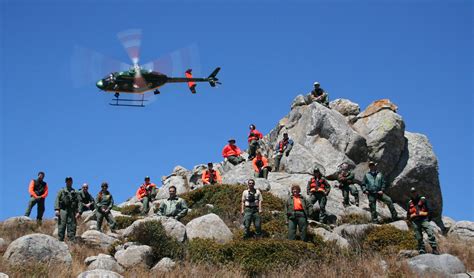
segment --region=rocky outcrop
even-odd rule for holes
[[[196,238],[205,238],[214,240],[220,243],[225,243],[232,240],[233,234],[227,226],[220,217],[215,214],[211,213],[194,219],[189,222],[186,226],[186,233],[189,240]]]
[[[119,273],[123,273],[124,271],[123,267],[119,265],[115,258],[109,255],[103,254],[98,254],[100,255],[89,257],[87,257],[84,262],[86,265],[88,270],[92,270],[97,269],[107,270]]]
[[[337,99],[335,100],[330,102],[329,107],[334,110],[339,112],[340,113],[344,116],[357,116],[360,112],[360,106],[357,104],[347,99]]]
[[[13,241],[8,247],[3,257],[8,262],[13,265],[21,265],[29,263],[62,264],[70,265],[72,262],[72,258],[68,246],[64,243],[48,235],[40,234],[29,234],[21,237]]]
[[[456,237],[461,239],[464,240],[474,241],[474,222],[468,221],[459,221],[452,227],[451,228],[448,234],[448,236],[452,237]]]
[[[152,255],[152,247],[145,245],[132,245],[125,249],[118,250],[115,254],[115,258],[119,264],[126,268],[129,268],[141,265],[148,268],[151,266],[153,258]]]
[[[108,235],[96,230],[86,230],[81,236],[82,240],[87,244],[99,247],[105,249],[117,241],[118,241],[118,239],[109,235]]]
[[[407,221],[401,220],[397,221],[393,222],[387,224],[391,226],[392,226],[402,231],[408,231],[410,230],[406,222]]]
[[[419,275],[428,277],[430,274],[441,275],[447,275],[461,273],[466,271],[464,264],[456,257],[448,254],[435,255],[431,254],[424,254],[412,258],[408,260],[408,264],[411,269]]]
[[[122,233],[123,237],[128,237],[134,232],[137,227],[143,223],[150,221],[155,221],[160,222],[163,226],[168,236],[175,237],[178,241],[183,242],[186,236],[186,227],[180,222],[172,218],[161,216],[154,216],[150,217],[135,221],[134,223],[125,229]]]
[[[78,278],[123,278],[123,276],[115,272],[107,270],[100,269],[96,269],[94,270],[90,270],[83,272],[78,275]]]

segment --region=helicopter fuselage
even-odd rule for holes
[[[140,73],[143,80],[139,87],[135,82],[135,72],[131,71],[118,72],[112,73],[108,76],[103,79],[99,80],[96,85],[100,90],[117,93],[144,93],[144,92],[156,89],[162,86],[167,83],[169,78],[164,74],[154,71],[150,71],[142,70]]]

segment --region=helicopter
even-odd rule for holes
[[[220,70],[219,66],[206,78],[195,78],[192,74],[192,69],[186,69],[184,77],[171,77],[157,71],[143,68],[139,65],[139,51],[141,30],[129,30],[118,34],[122,42],[131,59],[133,64],[128,71],[123,71],[113,72],[96,82],[96,86],[102,91],[107,92],[114,93],[115,98],[110,105],[115,106],[125,106],[144,107],[145,97],[145,92],[153,91],[154,95],[160,94],[159,88],[168,83],[187,83],[188,87],[192,94],[196,94],[196,82],[208,82],[211,87],[216,87],[217,84],[221,84],[216,76]],[[120,98],[120,93],[137,94],[141,95],[141,100],[137,99],[124,99]],[[133,104],[137,102],[142,102],[139,104]]]

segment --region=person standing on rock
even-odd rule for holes
[[[244,161],[245,159],[241,156],[241,152],[240,148],[235,145],[236,141],[235,139],[231,139],[229,140],[228,141],[228,145],[226,145],[223,149],[222,154],[224,158],[228,160],[231,164],[236,165],[237,165]]]
[[[359,192],[357,188],[354,183],[354,175],[350,169],[348,164],[344,162],[341,166],[341,170],[338,175],[337,179],[339,183],[339,187],[341,190],[343,197],[343,203],[344,207],[346,207],[350,205],[349,198],[349,192],[355,199],[355,205],[359,207]]]
[[[311,215],[311,205],[301,194],[301,190],[300,186],[295,184],[291,188],[292,196],[289,197],[285,203],[286,221],[288,225],[288,240],[295,240],[296,236],[297,229],[298,227],[300,233],[300,237],[303,241],[307,241],[307,230],[309,215]]]
[[[257,130],[255,125],[253,124],[252,123],[249,127],[250,131],[248,137],[249,151],[249,155],[248,159],[251,160],[255,157],[257,149],[258,149],[259,145],[259,140],[263,138],[263,134]]]
[[[429,206],[428,202],[424,196],[419,195],[413,186],[410,191],[410,199],[408,203],[407,218],[411,223],[415,232],[415,237],[417,241],[418,245],[418,249],[420,254],[425,254],[426,252],[425,246],[423,240],[423,230],[427,234],[429,243],[432,248],[432,253],[438,255],[439,255],[436,239],[434,235],[433,230],[429,222],[431,219],[431,210]]]
[[[375,162],[369,161],[369,167],[370,171],[364,176],[363,181],[361,186],[363,191],[368,197],[372,220],[373,223],[378,223],[378,214],[376,208],[376,201],[380,200],[386,204],[389,208],[392,217],[392,221],[398,220],[398,217],[392,201],[390,197],[384,193],[386,187],[386,183],[383,174],[377,170],[377,166]]]
[[[330,185],[327,181],[322,175],[318,167],[313,168],[313,177],[308,181],[307,186],[307,193],[309,197],[312,206],[318,202],[320,208],[319,213],[315,217],[321,222],[325,224],[327,215],[325,209],[327,201],[327,197],[331,189]]]
[[[320,83],[315,81],[313,85],[314,87],[310,94],[311,94],[312,100],[315,102],[317,102],[327,107],[329,107],[329,98],[327,93],[320,87]]]
[[[28,190],[31,197],[26,211],[25,216],[29,217],[32,209],[37,204],[37,223],[41,226],[42,219],[45,209],[45,199],[48,194],[48,184],[44,181],[45,173],[40,171],[36,180],[31,180],[29,186]]]
[[[114,231],[116,226],[115,220],[111,212],[111,210],[114,204],[113,196],[111,194],[108,190],[108,183],[104,181],[101,185],[101,190],[98,194],[95,201],[97,208],[96,212],[97,228],[98,231],[102,231],[102,223],[104,218],[106,219],[109,225],[111,230]]]
[[[162,216],[173,218],[179,221],[182,218],[187,215],[188,207],[184,199],[177,196],[176,191],[176,186],[169,186],[169,198],[161,202],[157,215]]]
[[[244,190],[242,194],[241,203],[241,214],[243,215],[244,223],[244,240],[250,236],[250,227],[252,222],[254,223],[255,231],[255,235],[260,238],[261,234],[261,219],[260,214],[262,211],[262,207],[263,197],[259,189],[255,189],[255,180],[249,179],[247,183],[248,185],[248,189]]]
[[[79,199],[79,212],[82,216],[83,211],[93,211],[95,208],[95,201],[91,194],[88,191],[89,185],[86,183],[84,183],[78,193]]]
[[[255,172],[255,177],[258,178],[263,178],[267,179],[269,171],[271,170],[268,164],[268,159],[262,155],[260,151],[257,151],[255,157],[252,161],[252,165]]]
[[[65,180],[66,186],[59,190],[55,202],[55,214],[58,218],[58,237],[60,241],[64,241],[66,230],[67,228],[67,236],[70,241],[75,241],[76,234],[77,220],[80,216],[79,209],[79,195],[77,191],[72,187],[73,181],[72,177],[66,177]]]
[[[213,163],[211,162],[207,164],[208,168],[209,169],[204,170],[202,173],[201,179],[203,184],[205,185],[222,184],[222,179],[220,174],[219,171],[213,169]]]
[[[285,133],[283,135],[283,139],[277,143],[274,150],[275,150],[274,161],[274,171],[278,173],[280,166],[280,162],[284,154],[288,157],[291,151],[294,144],[293,140],[289,139],[288,135],[289,134]]]
[[[151,177],[147,176],[144,179],[144,183],[140,185],[136,193],[136,198],[137,196],[138,201],[142,202],[142,209],[141,214],[143,215],[147,215],[149,211],[150,204],[155,198],[157,194],[156,184],[150,182],[150,178]]]

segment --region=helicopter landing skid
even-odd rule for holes
[[[149,101],[144,99],[144,94],[142,94],[142,98],[140,100],[134,99],[120,99],[118,93],[115,94],[115,99],[112,99],[113,102],[112,103],[108,103],[112,106],[117,106],[136,107],[145,107],[144,102]],[[141,104],[132,104],[132,102],[137,102]]]

